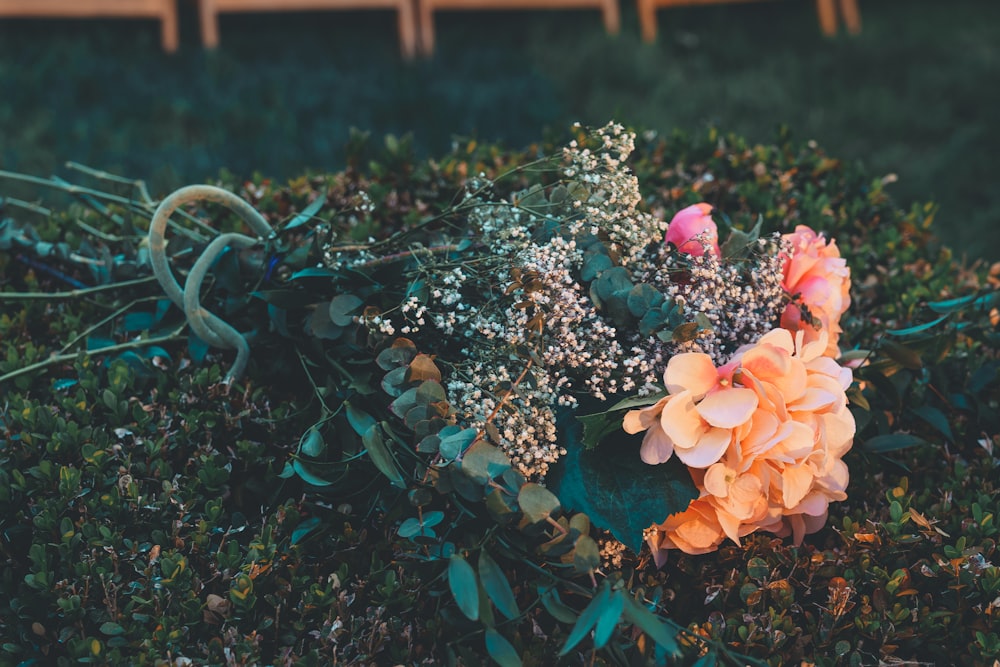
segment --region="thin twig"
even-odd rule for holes
[[[6,204],[30,211],[45,217],[50,217],[52,212],[48,209],[39,205],[23,200],[12,197],[0,197],[0,206]]]
[[[125,288],[133,286],[146,284],[157,281],[154,275],[140,278],[98,286],[77,289],[68,291],[47,293],[41,292],[0,292],[0,302],[6,301],[57,300],[82,298],[97,293]]]
[[[180,340],[183,326],[167,335],[148,339],[144,339],[76,353],[55,355],[44,360],[0,376],[0,384],[7,381],[35,371],[42,370],[55,365],[76,360],[81,353],[88,357],[104,354],[120,352]]]
[[[78,342],[109,322],[125,313],[137,304],[153,301],[158,301],[165,298],[163,295],[155,295],[134,300],[118,309],[95,324],[89,327],[75,337],[63,346],[58,353],[64,353]]]
[[[76,162],[69,161],[64,164],[67,168],[81,172],[89,175],[100,180],[105,180],[135,187],[139,192],[143,199],[145,204],[152,206],[153,202],[150,197],[144,181],[131,179],[106,172],[102,170],[98,170]]]

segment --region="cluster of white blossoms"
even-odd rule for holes
[[[623,165],[633,151],[635,135],[616,123],[610,123],[593,133],[602,144],[595,150],[581,147],[575,140],[562,151],[567,164],[563,175],[584,185],[589,192],[586,200],[577,200],[574,205],[585,218],[588,231],[596,235],[601,232],[607,235],[609,251],[618,256],[622,265],[627,267],[639,261],[641,268],[648,258],[646,250],[651,244],[661,242],[667,229],[667,222],[637,209],[642,198],[637,177]]]
[[[696,341],[670,350],[676,352],[697,350],[706,353],[721,365],[740,346],[754,342],[773,328],[787,301],[782,269],[784,258],[778,251],[783,244],[777,233],[774,238],[758,240],[746,258],[736,262],[724,261],[711,251],[695,256],[673,250],[665,244],[658,249],[655,267],[638,278],[651,284],[687,311],[701,314],[711,326],[700,331]],[[675,280],[681,274],[685,275],[685,280]]]

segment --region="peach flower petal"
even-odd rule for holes
[[[715,365],[709,355],[702,353],[682,353],[673,356],[669,361],[664,376],[664,380],[667,390],[671,394],[676,394],[686,390],[690,391],[696,400],[702,397],[718,384],[718,373]]]
[[[732,430],[722,428],[710,428],[699,440],[694,447],[686,449],[676,447],[675,452],[679,459],[686,465],[693,468],[706,468],[720,460],[732,441]]]
[[[669,437],[663,431],[657,423],[647,431],[640,448],[640,457],[643,462],[652,465],[657,465],[666,462],[672,457],[674,448],[673,443]]]
[[[698,412],[690,391],[685,390],[671,397],[671,400],[667,402],[661,414],[660,426],[671,439],[677,448],[690,448],[695,446],[706,428]]]
[[[749,420],[758,404],[757,394],[753,390],[742,388],[730,388],[717,391],[706,396],[697,406],[697,412],[710,426],[729,429],[735,428]]]

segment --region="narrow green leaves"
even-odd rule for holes
[[[571,650],[586,636],[599,620],[610,597],[609,585],[605,584],[600,589],[590,603],[580,615],[564,645],[558,656],[565,656]]]
[[[521,658],[511,643],[493,628],[487,628],[485,635],[485,642],[487,651],[492,659],[502,667],[520,667],[522,664]]]
[[[514,619],[520,615],[514,594],[507,578],[503,571],[486,551],[482,551],[479,558],[479,577],[487,594],[502,615],[509,619]]]
[[[370,459],[375,465],[390,481],[393,485],[399,488],[406,488],[406,483],[386,443],[380,427],[376,424],[369,428],[361,438]]]
[[[460,609],[467,618],[474,621],[479,619],[479,588],[473,568],[459,553],[451,555],[448,570],[448,585]]]

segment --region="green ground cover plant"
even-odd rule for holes
[[[421,426],[377,413],[383,390],[430,410],[440,410],[440,362],[399,346],[373,351],[371,361],[344,367],[338,351],[355,344],[340,321],[295,320],[296,310],[331,295],[308,266],[324,227],[359,245],[441,223],[469,178],[484,173],[507,198],[529,182],[529,174],[496,178],[554,152],[561,142],[514,151],[470,141],[430,161],[417,156],[408,140],[353,137],[342,172],[277,180],[218,181],[259,209],[278,233],[262,255],[229,253],[216,264],[204,303],[248,334],[253,355],[245,378],[224,382],[233,354],[204,348],[149,276],[143,240],[152,208],[136,184],[82,173],[76,203],[54,212],[15,199],[0,211],[2,429],[0,444],[0,664],[481,664],[642,664],[870,664],[895,660],[988,665],[1000,657],[1000,570],[997,566],[998,367],[998,268],[964,268],[934,236],[934,205],[900,208],[885,191],[885,180],[783,135],[764,145],[714,130],[693,135],[644,136],[630,162],[644,190],[644,208],[662,213],[704,200],[725,213],[734,228],[782,231],[803,223],[835,236],[851,266],[854,288],[841,345],[865,364],[849,394],[858,427],[847,500],[832,506],[828,526],[798,546],[762,533],[700,557],[674,553],[659,571],[646,553],[603,559],[597,545],[607,539],[584,514],[562,513],[541,486],[519,484],[485,446],[455,467],[428,468],[402,437]],[[241,221],[217,208],[192,207],[173,252],[204,248],[208,225],[224,232],[241,230]],[[412,395],[404,390],[414,378],[424,382]]]

